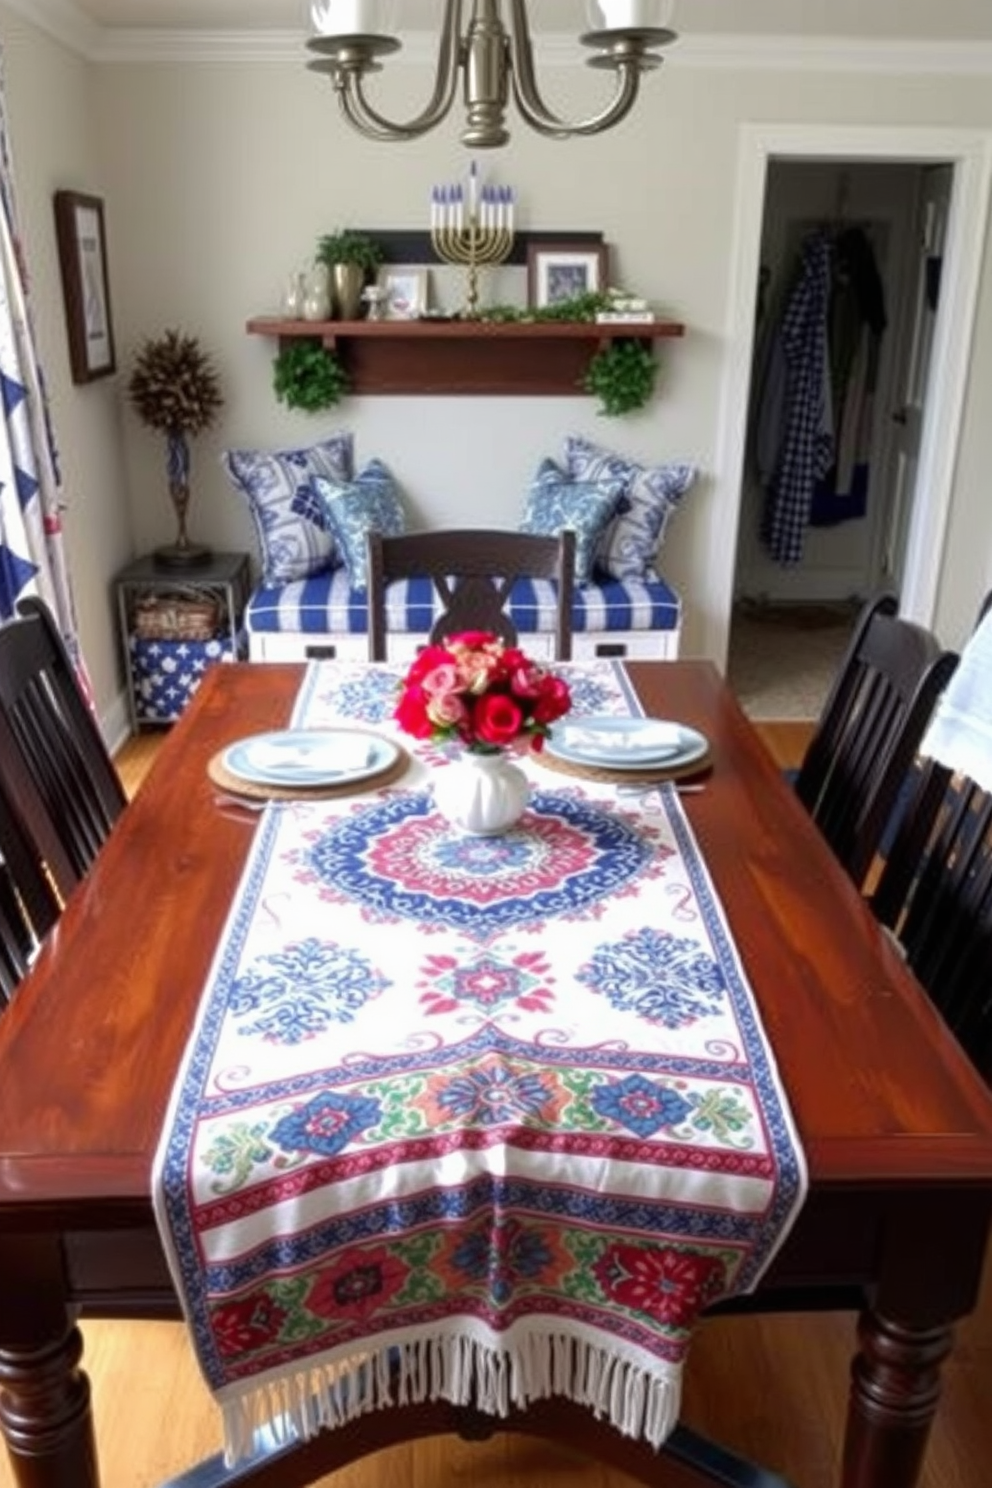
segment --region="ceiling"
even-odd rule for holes
[[[890,39],[992,40],[992,3],[988,0],[743,0],[676,0],[672,25],[684,34],[774,34],[792,36],[820,35]],[[112,30],[172,29],[190,31],[309,30],[308,0],[33,0],[40,10],[58,10],[64,16]],[[534,31],[562,34],[581,28],[586,10],[581,0],[531,0],[530,9]],[[439,0],[401,0],[401,23],[405,29],[427,31],[437,26],[441,8]],[[464,13],[469,14],[469,0],[464,0]]]

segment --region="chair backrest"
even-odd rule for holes
[[[33,598],[19,603],[18,616],[0,627],[0,773],[5,792],[63,900],[88,869],[127,799],[94,717],[77,684],[74,668],[52,617],[42,602]]]
[[[834,852],[856,883],[861,884],[872,862],[935,705],[957,664],[957,653],[943,651],[935,637],[924,628],[898,617],[895,597],[886,594],[864,607],[805,755],[794,787]]]
[[[499,530],[469,529],[436,531],[392,537],[370,534],[368,544],[370,660],[385,661],[387,632],[386,585],[393,580],[428,576],[443,608],[430,633],[433,643],[462,630],[487,630],[499,635],[508,644],[516,644],[518,634],[504,606],[514,583],[519,578],[550,579],[556,584],[555,660],[568,660],[571,656],[571,618],[574,577],[575,535],[571,530],[549,537]]]
[[[894,932],[915,974],[981,1073],[992,1083],[992,796],[973,782],[930,760],[921,771],[916,793],[905,815],[870,903],[877,918]]]

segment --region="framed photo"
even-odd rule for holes
[[[55,192],[54,201],[57,242],[64,297],[72,378],[75,383],[85,383],[115,372],[115,355],[110,305],[103,204],[100,198],[69,191]]]
[[[571,243],[559,240],[533,241],[528,244],[528,303],[531,308],[542,308],[582,294],[604,291],[607,285],[608,251],[606,243]]]
[[[428,294],[429,290],[428,269],[420,267],[387,266],[379,269],[378,284],[386,291],[385,318],[393,320],[407,320],[416,318],[428,309]]]

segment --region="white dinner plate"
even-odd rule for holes
[[[361,730],[328,728],[273,731],[247,737],[230,746],[222,755],[222,764],[229,773],[249,783],[285,787],[313,787],[360,781],[378,774],[388,768],[399,755],[399,747],[395,742],[378,734]]]
[[[545,746],[548,753],[567,762],[615,770],[680,769],[705,756],[709,746],[705,735],[685,725],[651,719],[636,719],[608,716],[590,716],[570,719],[567,725],[555,725]]]

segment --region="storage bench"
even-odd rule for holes
[[[367,592],[350,589],[345,568],[337,568],[300,581],[255,589],[244,612],[250,661],[299,661],[311,659],[368,659]],[[677,658],[681,623],[681,600],[662,579],[603,580],[576,587],[573,608],[573,657],[578,660],[601,657],[672,660]],[[425,642],[436,612],[430,579],[396,580],[387,587],[388,648],[390,660],[409,660]],[[508,608],[523,647],[536,659],[552,659],[555,616],[554,588],[550,580],[518,580],[511,592]]]

